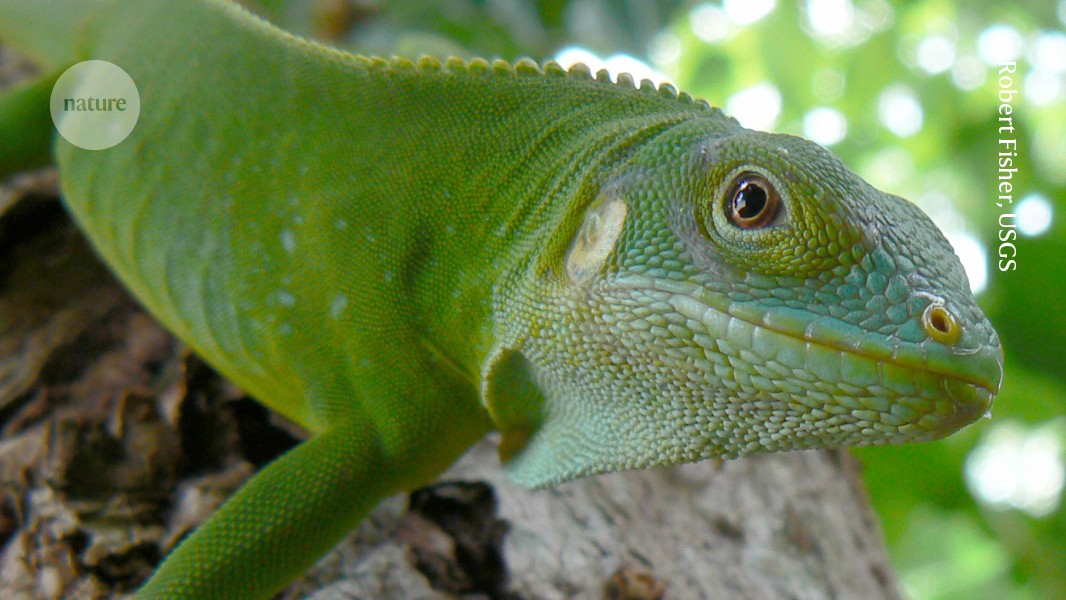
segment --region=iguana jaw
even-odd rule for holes
[[[783,368],[792,370],[790,376],[809,385],[790,400],[811,406],[825,403],[828,386],[838,390],[829,394],[829,403],[850,411],[862,420],[885,425],[906,439],[885,439],[889,442],[936,438],[950,434],[988,413],[1002,380],[1002,348],[995,342],[963,352],[929,340],[919,344],[902,342],[826,316],[784,307],[768,308],[751,303],[733,302],[726,296],[686,282],[629,274],[615,278],[606,285],[622,294],[651,290],[669,294],[668,304],[689,323],[702,327],[717,345],[704,351],[731,354],[730,364],[742,364],[761,376]],[[766,362],[754,365],[752,358]]]

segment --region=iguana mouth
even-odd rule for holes
[[[826,377],[825,382],[853,388],[857,397],[876,396],[907,398],[915,396],[917,414],[903,420],[925,430],[954,431],[987,413],[1002,379],[1002,349],[997,345],[987,345],[974,349],[954,349],[941,344],[923,343],[886,343],[884,336],[833,318],[784,307],[765,308],[751,303],[733,302],[723,295],[687,283],[637,275],[628,275],[610,280],[609,288],[625,290],[652,290],[668,294],[667,304],[683,318],[703,325],[711,332],[726,333],[716,338],[716,342],[758,354],[758,344],[777,344],[790,339],[807,360],[815,352],[827,360],[834,352],[840,354],[839,365],[824,367],[838,375],[836,381]],[[849,357],[866,369],[864,381],[850,381],[847,374]],[[785,363],[797,370],[806,365]],[[869,378],[870,370],[875,370],[875,378]],[[898,409],[899,413],[910,416],[906,410]],[[767,331],[771,336],[759,335]]]

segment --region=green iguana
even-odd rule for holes
[[[912,204],[872,188],[823,148],[802,139],[747,130],[719,111],[672,88],[550,63],[368,58],[343,53],[291,36],[224,0],[0,0],[0,38],[41,62],[46,75],[0,97],[0,173],[55,158],[65,204],[108,265],[151,312],[210,363],[262,402],[312,433],[309,439],[268,465],[168,556],[137,598],[259,598],[278,590],[334,545],[384,496],[426,484],[491,429],[500,431],[503,468],[520,484],[535,488],[597,473],[780,450],[924,441],[947,435],[987,413],[1002,378],[1002,353],[996,333],[975,303],[959,261],[932,222]],[[140,118],[128,139],[107,150],[84,150],[55,135],[47,107],[52,84],[67,67],[87,59],[107,60],[129,73],[140,92]]]

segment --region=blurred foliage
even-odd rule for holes
[[[515,59],[525,56],[539,60],[552,56],[560,47],[577,42],[595,52],[645,54],[650,39],[672,23],[682,2],[678,0],[655,2],[640,0],[411,0],[404,1],[345,0],[245,0],[244,4],[261,13],[288,30],[319,37],[333,37],[332,43],[367,54],[419,56],[423,54]],[[349,26],[339,33],[330,21],[345,21]]]
[[[952,238],[969,235],[987,254],[975,256],[988,272],[988,285],[977,297],[1002,336],[1007,356],[1006,381],[994,408],[995,416],[947,439],[926,445],[856,450],[866,465],[866,479],[906,593],[916,600],[1066,598],[1066,516],[1060,501],[1066,428],[1062,426],[1066,405],[1066,302],[1066,218],[1066,46],[1066,0],[950,2],[946,0],[809,0],[801,2],[754,0],[704,3],[627,0],[433,0],[398,2],[363,0],[250,0],[246,3],[284,26],[363,53],[416,56],[423,54],[545,59],[574,44],[602,56],[625,52],[650,64],[686,91],[723,107],[742,90],[769,83],[779,96],[779,113],[767,128],[804,135],[804,119],[814,107],[830,108],[845,119],[847,132],[831,149],[876,186],[908,198],[922,206]],[[1018,54],[1013,86],[1023,92],[1012,100],[1019,155],[1015,202],[1031,192],[1045,197],[1056,211],[1049,229],[1038,236],[1017,236],[1017,270],[1000,272],[1000,215],[1013,212],[1013,205],[997,206],[998,77],[995,54]],[[979,499],[965,478],[981,450],[1003,468],[991,481],[1003,493],[1024,484],[1043,486],[1050,503],[1034,515],[1013,507],[1004,497]],[[886,127],[882,113],[886,90],[901,90],[919,104],[922,126],[903,138]],[[990,442],[1005,430],[1045,433],[1042,455],[1011,454]]]

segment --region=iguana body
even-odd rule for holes
[[[65,202],[104,259],[154,315],[254,397],[307,429],[313,436],[259,473],[169,557],[139,598],[263,597],[280,588],[346,534],[383,496],[427,483],[488,430],[501,430],[504,465],[518,482],[535,487],[598,472],[786,449],[915,441],[942,437],[986,413],[1002,376],[998,338],[970,296],[960,264],[931,222],[915,208],[864,183],[827,152],[799,138],[753,132],[688,96],[531,63],[380,60],[347,55],[286,35],[231,5],[217,0],[122,0],[33,10],[19,0],[0,0],[0,15],[77,31],[72,56],[28,36],[27,48],[59,72],[77,60],[100,59],[122,66],[139,86],[142,116],[130,137],[112,149],[87,152],[58,138],[55,148]],[[0,134],[13,129],[0,97]]]

